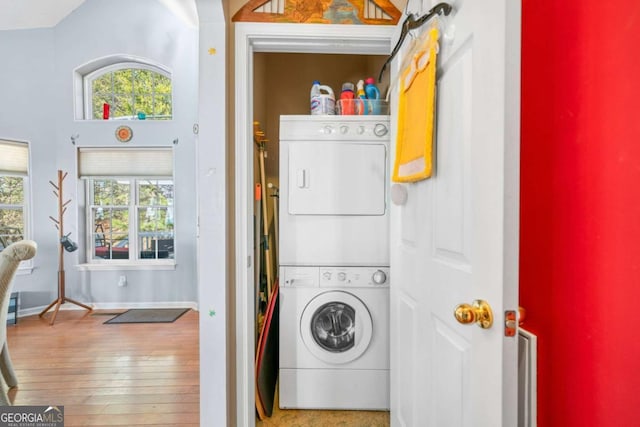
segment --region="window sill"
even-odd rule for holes
[[[78,271],[111,271],[134,270],[144,270],[159,271],[176,270],[176,265],[175,261],[170,263],[108,263],[89,263],[79,264],[75,266]]]
[[[34,267],[30,266],[32,267],[19,267],[17,271],[16,272],[16,276],[27,275],[29,275],[33,273]]]

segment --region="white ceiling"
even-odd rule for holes
[[[12,30],[54,27],[65,17],[81,5],[86,0],[0,0],[0,30]],[[194,0],[158,0],[162,3],[178,16],[192,26],[197,26],[198,22],[197,12]]]
[[[82,4],[86,0],[0,0],[0,30],[10,30],[36,28],[53,27],[66,16]]]

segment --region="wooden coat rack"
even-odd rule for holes
[[[38,316],[43,317],[51,308],[55,306],[53,314],[50,321],[50,325],[53,325],[61,305],[67,302],[77,305],[87,310],[92,311],[90,307],[65,296],[65,290],[64,249],[62,242],[64,236],[64,223],[63,221],[67,206],[71,201],[71,199],[63,202],[63,182],[68,173],[58,170],[57,173],[58,180],[57,185],[51,181],[48,182],[54,187],[53,193],[58,198],[58,218],[50,217],[58,231],[58,262],[59,266],[58,273],[58,297],[41,312]]]

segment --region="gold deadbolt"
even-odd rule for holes
[[[462,324],[468,324],[477,323],[482,329],[490,329],[493,323],[493,314],[491,308],[487,302],[483,300],[476,300],[471,304],[464,303],[457,306],[454,311],[454,315],[457,321]]]

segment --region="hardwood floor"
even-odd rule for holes
[[[9,397],[15,405],[64,405],[65,426],[178,426],[182,427],[199,426],[199,368],[198,313],[191,310],[173,323],[145,324],[102,324],[113,316],[98,312],[90,314],[84,311],[60,311],[53,326],[36,315],[19,319],[17,325],[6,326],[9,349],[19,382],[19,387],[9,390]]]
[[[16,405],[64,405],[66,427],[112,426],[199,427],[199,372],[198,311],[189,311],[173,323],[147,324],[103,324],[115,314],[97,311],[91,314],[81,310],[64,310],[59,312],[54,325],[49,325],[49,313],[43,320],[36,315],[19,319],[17,325],[6,326],[9,348],[19,383],[17,388],[9,390],[9,398]],[[307,427],[348,426],[389,426],[389,412],[361,411],[311,411],[279,410],[277,404],[272,417],[256,424],[260,427],[285,426]]]

